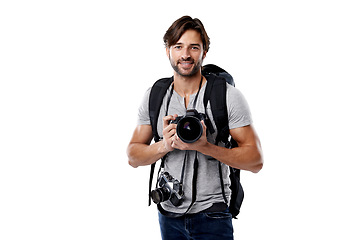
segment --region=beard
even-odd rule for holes
[[[190,57],[186,59],[182,59],[176,62],[174,61],[169,57],[170,63],[172,67],[176,73],[183,77],[189,77],[193,76],[198,73],[202,65],[202,61],[201,58],[198,62],[194,62],[196,61]],[[182,63],[180,62],[188,62],[194,65],[191,71],[189,72],[185,70],[183,70],[178,66]]]

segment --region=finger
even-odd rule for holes
[[[204,121],[205,120],[201,120],[202,126],[203,126],[203,130],[206,130],[206,125]]]
[[[174,120],[178,117],[178,114],[173,114],[175,115],[171,115],[165,116],[163,119],[164,124],[165,122],[166,120],[166,124],[169,125],[169,121]]]
[[[172,138],[171,136],[171,145],[174,149],[176,145],[176,140],[174,135]]]
[[[201,122],[203,127],[203,136],[205,134],[206,136],[207,132],[207,128],[205,123],[203,119]]]
[[[178,136],[176,133],[172,139],[174,139],[173,142],[174,144],[172,145],[174,149],[175,148],[181,150],[188,150],[188,145],[181,140]]]
[[[171,128],[171,126],[168,126],[163,133],[164,137],[169,138],[173,137],[175,135],[176,131],[176,130],[175,128]]]
[[[165,116],[163,119],[163,126],[165,129],[168,125],[169,126],[170,123],[169,123],[171,119],[172,121],[173,117],[172,115],[167,115],[169,116]]]

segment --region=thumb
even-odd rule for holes
[[[202,126],[203,126],[203,130],[206,132],[206,128],[207,130],[206,125],[204,121],[205,120],[201,120]]]

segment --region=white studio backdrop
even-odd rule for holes
[[[131,168],[127,163],[126,148],[136,124],[138,107],[145,91],[159,78],[171,76],[172,71],[165,54],[162,37],[173,21],[184,15],[200,18],[205,26],[211,41],[210,50],[204,63],[214,63],[224,68],[233,75],[237,86],[248,100],[253,116],[254,124],[262,143],[265,160],[264,169],[258,175],[242,171],[242,180],[246,195],[238,220],[233,220],[236,239],[359,239],[360,235],[357,229],[360,215],[358,190],[359,176],[357,167],[360,157],[358,150],[360,129],[358,82],[360,61],[359,6],[355,1],[190,1],[74,1],[1,1],[0,7],[0,238],[5,240],[18,239],[161,239],[155,206],[147,207],[147,190],[149,167]]]

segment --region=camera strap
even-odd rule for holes
[[[174,83],[172,83],[170,93],[168,99],[167,98],[167,103],[166,107],[165,116],[168,116],[168,112],[170,101],[174,91]]]
[[[181,190],[182,191],[183,182],[185,170],[186,160],[188,156],[188,151],[186,150],[185,152],[185,156],[184,157],[182,169],[181,176],[180,180]]]
[[[168,111],[172,95],[173,95],[174,89],[174,83],[172,83],[170,92],[169,96],[167,100],[167,103],[165,112],[165,116],[168,116]],[[203,75],[202,75],[198,90],[195,97],[193,104],[193,109],[197,108],[196,107],[197,100],[200,92],[203,81]]]
[[[184,215],[187,214],[192,207],[196,200],[197,190],[197,184],[198,166],[198,153],[196,150],[195,154],[195,158],[193,168],[193,172],[192,189],[192,200],[188,208],[184,214]]]
[[[197,108],[196,107],[197,100],[200,92],[203,80],[203,75],[202,75],[198,90],[193,103],[193,109]]]

